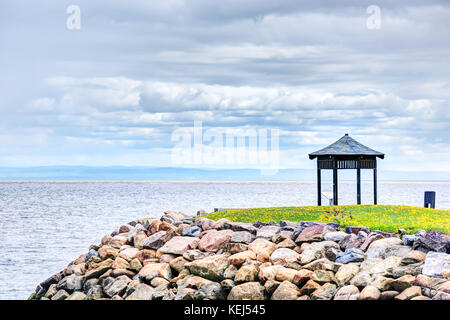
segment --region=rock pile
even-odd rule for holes
[[[403,235],[402,240],[398,235],[379,231],[372,231],[366,227],[347,227],[345,232],[339,230],[340,226],[334,223],[306,222],[297,223],[286,221],[265,223],[257,221],[253,224],[234,222],[224,219],[214,221],[201,216],[194,217],[168,210],[160,219],[150,218],[136,220],[121,226],[117,231],[103,237],[100,244],[91,246],[88,253],[82,255],[72,262],[63,270],[38,285],[31,299],[72,300],[96,299],[133,300],[206,300],[228,299],[319,300],[450,300],[450,236],[441,233],[420,231],[414,235]]]

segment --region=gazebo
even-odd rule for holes
[[[330,145],[308,155],[311,160],[317,158],[317,187],[318,205],[321,206],[321,170],[329,169],[333,170],[333,205],[338,205],[338,169],[357,169],[357,205],[361,204],[361,169],[373,169],[374,204],[377,204],[377,157],[384,159],[384,154],[363,145],[352,138],[346,133],[342,138]]]

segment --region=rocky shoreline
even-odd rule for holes
[[[123,300],[266,300],[450,300],[450,236],[437,232],[420,231],[413,235],[407,235],[401,230],[396,234],[370,230],[366,227],[346,227],[346,231],[339,231],[340,226],[334,223],[284,221],[267,223],[257,221],[253,224],[234,222],[224,219],[215,221],[202,217],[204,211],[192,216],[167,210],[160,219],[152,218],[138,219],[122,226],[116,231],[103,237],[100,244],[91,246],[88,253],[80,256],[61,271],[39,284],[30,299],[51,300],[93,300],[102,299]]]

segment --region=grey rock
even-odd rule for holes
[[[353,262],[362,262],[364,259],[364,253],[365,252],[360,249],[356,248],[348,248],[343,252],[339,252],[336,256],[336,262],[345,264]]]
[[[80,291],[83,287],[84,280],[83,276],[75,275],[77,274],[73,274],[65,278],[66,279],[65,288],[63,288],[69,291]]]
[[[258,238],[262,238],[266,239],[270,241],[274,235],[280,232],[280,227],[276,226],[266,226],[262,227],[257,231],[256,236]]]
[[[420,236],[416,235],[404,235],[402,238],[402,244],[405,245],[412,246],[414,242]]]
[[[203,231],[201,227],[197,226],[193,226],[188,228],[182,230],[182,231],[181,235],[184,236],[198,237],[202,231]]]
[[[166,285],[160,285],[155,288],[152,294],[152,300],[163,300],[165,296],[166,297],[170,295],[170,291]]]
[[[165,244],[166,236],[167,231],[159,231],[155,233],[146,238],[140,242],[140,246],[145,249],[155,249],[155,250],[159,249]]]
[[[196,290],[191,288],[180,288],[174,298],[174,300],[194,300],[195,296]]]
[[[405,265],[398,266],[392,269],[392,274],[393,278],[399,278],[405,275],[409,275],[416,276],[422,273],[423,268],[424,264],[422,263],[417,263],[413,264]]]
[[[148,285],[143,283],[139,283],[135,288],[135,290],[124,300],[151,300],[154,289]]]
[[[99,283],[99,280],[95,278],[91,279],[90,279],[86,281],[85,282],[83,286],[83,290],[84,292],[88,292],[89,290],[90,289],[95,286]]]
[[[226,299],[226,294],[219,283],[215,282],[207,284],[203,285],[195,294],[194,297],[197,301],[201,297],[202,301],[203,299],[214,300],[222,300]]]
[[[100,285],[96,285],[92,287],[86,292],[86,299],[89,300],[94,300],[99,299],[103,297],[103,291],[101,286]]]
[[[336,231],[332,232],[328,232],[324,234],[324,240],[329,241],[339,242],[340,241],[347,236],[347,233],[340,231]]]
[[[75,291],[77,292],[73,292],[70,296],[65,299],[66,300],[85,300],[87,296],[86,294],[80,291]]]
[[[227,223],[223,226],[225,227],[232,230],[236,232],[241,231],[246,231],[251,233],[252,234],[256,234],[256,233],[258,229],[253,225],[249,223],[234,222],[232,223]]]
[[[112,282],[111,283],[104,287],[104,292],[110,297],[114,297],[112,296],[118,295],[120,296],[124,294],[128,285],[129,281],[131,280],[125,277],[121,277],[116,279]]]
[[[69,298],[69,293],[68,295],[67,291],[63,290],[59,290],[51,299],[52,300],[65,300],[68,296]]]
[[[230,242],[235,243],[241,243],[250,244],[255,238],[255,236],[251,233],[247,231],[237,231],[239,232],[234,232],[230,239]]]
[[[357,274],[356,274],[350,282],[350,284],[355,286],[361,289],[372,284],[372,278],[368,272],[364,271],[361,271]]]
[[[413,246],[415,250],[429,251],[433,251],[446,253],[450,253],[450,236],[436,231],[430,231],[425,234],[420,236],[414,241]]]
[[[90,249],[88,253],[86,254],[85,261],[88,261],[91,257],[95,256],[93,257],[98,257],[99,259],[99,255],[97,251],[93,249]]]

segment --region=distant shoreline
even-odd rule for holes
[[[181,180],[174,180],[166,179],[168,180],[132,179],[104,179],[106,180],[98,179],[0,179],[0,183],[28,183],[33,182],[40,183],[38,182],[47,183],[87,183],[85,182],[94,183],[122,183],[126,182],[133,183],[243,183],[262,183],[260,184],[275,183],[297,184],[304,183],[316,183],[316,181],[308,180],[191,180],[187,179]],[[426,183],[439,184],[450,184],[450,180],[380,180],[379,183],[396,184],[408,183],[415,184],[422,184]],[[351,180],[343,180],[338,183],[351,184],[355,184],[355,182]],[[362,182],[368,183],[372,183],[372,180],[362,180]]]

